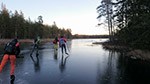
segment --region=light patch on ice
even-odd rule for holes
[[[21,79],[17,79],[16,82],[16,84],[31,84],[25,80]]]

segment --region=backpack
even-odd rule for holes
[[[65,44],[63,39],[61,39],[60,42],[61,46],[63,44]]]
[[[16,42],[12,41],[13,42],[9,42],[6,46],[5,51],[5,53],[10,54],[16,53],[15,52],[15,50],[16,46],[15,48]]]
[[[55,45],[57,43],[55,39],[53,42]]]

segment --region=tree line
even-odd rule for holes
[[[24,39],[32,39],[37,37],[38,35],[42,38],[53,38],[58,37],[62,35],[67,38],[72,38],[72,36],[71,29],[58,28],[55,22],[54,23],[53,25],[47,25],[43,24],[42,16],[39,16],[37,19],[39,20],[34,22],[29,18],[30,19],[25,19],[23,13],[23,12],[18,13],[17,9],[14,14],[13,12],[7,10],[4,4],[3,3],[0,12],[0,39],[9,39],[13,38]]]
[[[78,38],[108,38],[110,36],[106,35],[82,35],[76,34],[72,36],[74,37],[73,38],[77,39]]]
[[[101,4],[96,8],[99,15],[97,18],[100,19],[103,17],[105,17],[109,32],[110,41],[118,40],[116,41],[123,44],[126,44],[136,48],[149,49],[150,49],[150,39],[148,39],[150,36],[150,4],[149,6],[150,0],[102,0]],[[102,25],[104,23],[99,23],[99,25]]]

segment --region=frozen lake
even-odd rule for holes
[[[104,41],[107,39],[73,39],[72,41],[68,41],[67,43],[69,55],[62,55],[60,48],[57,52],[54,52],[53,45],[52,43],[48,43],[42,44],[41,43],[39,51],[39,55],[37,58],[34,52],[32,58],[30,57],[30,53],[32,49],[32,46],[30,45],[21,46],[21,54],[25,57],[23,58],[17,58],[16,61],[15,75],[16,77],[14,84],[150,84],[150,63],[137,60],[129,58],[125,56],[124,57],[124,53],[120,52],[106,50],[101,46],[103,45],[96,45],[91,43],[93,42],[100,41]],[[0,75],[0,84],[10,84],[10,62],[8,61],[1,74]],[[2,60],[2,56],[0,56],[1,58]]]

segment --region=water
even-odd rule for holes
[[[15,75],[16,77],[14,84],[150,84],[149,77],[150,79],[150,64],[149,62],[145,62],[138,60],[132,59],[124,55],[126,54],[122,52],[111,51],[103,49],[103,45],[96,45],[91,43],[93,42],[100,41],[104,41],[107,39],[75,39],[71,41],[68,41],[67,46],[69,48],[68,53],[69,51],[69,56],[64,54],[65,55],[62,55],[60,50],[58,50],[55,54],[52,43],[48,43],[40,45],[39,56],[40,57],[36,57],[34,52],[32,57],[31,59],[30,54],[32,47],[33,46],[29,45],[21,46],[22,47],[21,54],[25,57],[23,58],[17,58],[16,63]],[[10,77],[9,79],[10,67],[10,62],[8,62],[4,68],[0,76],[0,84],[11,84],[9,83]]]

